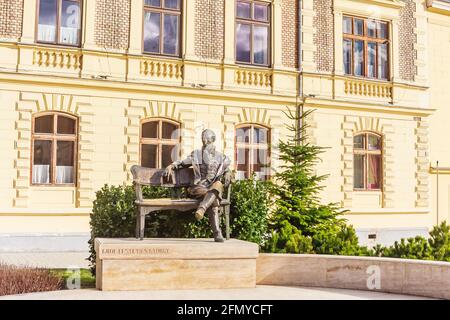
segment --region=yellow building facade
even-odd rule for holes
[[[446,88],[450,82],[450,14],[448,1],[396,0],[179,0],[94,0],[3,0],[0,15],[0,155],[0,237],[3,251],[25,250],[84,250],[89,231],[89,215],[96,192],[105,184],[125,184],[131,182],[130,167],[136,164],[163,167],[171,157],[186,155],[200,144],[200,132],[207,127],[217,132],[217,146],[232,158],[234,167],[242,177],[254,172],[261,174],[261,162],[269,161],[272,168],[279,168],[276,141],[288,138],[286,109],[316,109],[309,120],[312,141],[327,148],[316,171],[330,175],[322,195],[325,202],[336,202],[349,211],[346,217],[357,229],[362,243],[388,243],[403,236],[423,234],[433,225],[450,217],[450,146],[445,139],[450,131],[446,126],[447,105],[450,97]]]

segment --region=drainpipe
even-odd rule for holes
[[[299,104],[297,104],[297,116],[301,116],[303,113],[303,107],[304,103],[303,96],[303,78],[302,73],[303,69],[302,60],[303,56],[302,51],[302,38],[303,40],[302,33],[302,0],[298,0],[298,67],[299,71],[298,76],[298,82],[299,80],[297,99],[299,98],[303,101]],[[298,124],[298,128],[300,129],[302,125],[302,119],[300,119]],[[299,130],[297,139],[301,138],[301,134]]]
[[[439,161],[436,161],[436,183],[437,181],[436,190],[436,215],[437,222],[436,224],[438,227],[439,223]]]

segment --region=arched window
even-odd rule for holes
[[[164,168],[169,165],[174,161],[179,159],[180,129],[179,123],[173,121],[162,119],[152,119],[146,120],[141,124],[140,153],[141,165],[148,168]]]
[[[270,176],[270,130],[267,128],[259,125],[251,124],[237,126],[235,139],[236,149],[236,159],[237,179],[243,179],[251,177],[252,174],[256,174],[256,177],[262,180],[267,180]]]
[[[77,119],[70,115],[58,113],[46,113],[37,115],[33,117],[32,139],[32,184],[37,185],[75,185],[76,169],[77,139]]]
[[[381,190],[382,186],[382,136],[372,133],[362,133],[354,136],[354,188],[357,190]]]

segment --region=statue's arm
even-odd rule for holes
[[[176,169],[179,169],[188,167],[192,166],[194,154],[192,152],[189,156],[182,160],[180,160],[173,162],[172,166]]]

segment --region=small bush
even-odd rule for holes
[[[1,264],[0,265],[0,296],[39,292],[54,291],[63,289],[63,278],[54,275],[48,270],[38,268],[24,267],[19,267]]]
[[[450,226],[445,223],[447,222],[443,222],[438,226],[434,226],[433,230],[429,233],[430,237],[426,240],[424,237],[418,236],[413,238],[403,239],[394,243],[394,245],[388,247],[384,247],[379,245],[371,250],[370,250],[369,255],[385,257],[411,259],[431,260],[442,261],[446,261],[450,262]]]
[[[253,176],[251,179],[237,181],[232,185],[231,202],[230,222],[231,228],[231,237],[238,239],[248,241],[263,245],[268,232],[268,222],[269,196],[266,182],[255,179]]]

